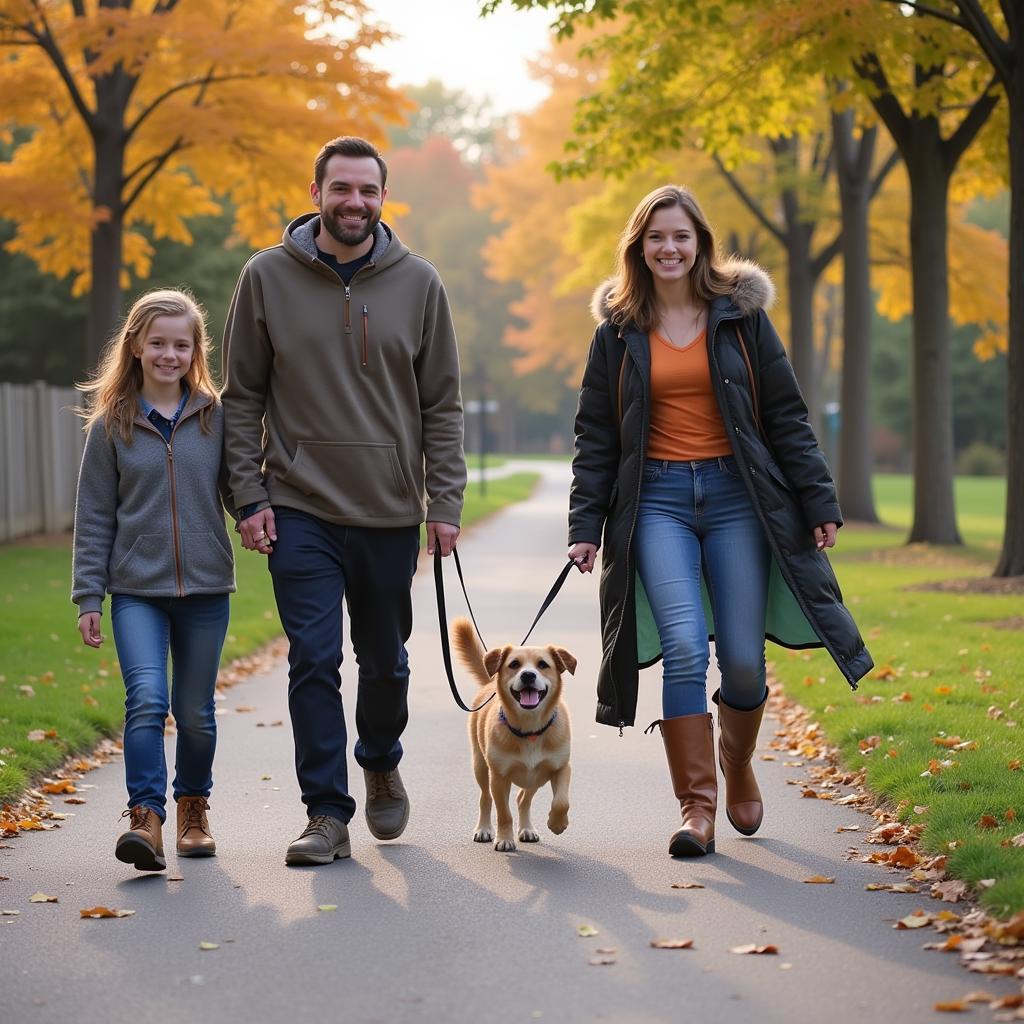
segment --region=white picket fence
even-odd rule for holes
[[[80,403],[82,396],[72,388],[53,387],[41,382],[29,385],[0,383],[0,543],[40,533],[55,533],[69,530],[73,527],[75,491],[84,438],[80,419],[70,411]]]

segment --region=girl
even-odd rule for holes
[[[810,425],[791,365],[764,309],[774,295],[771,283],[760,268],[742,261],[720,262],[710,228],[694,197],[686,189],[664,185],[638,204],[619,242],[615,276],[595,295],[596,330],[588,357],[578,407],[570,511],[569,555],[583,572],[592,572],[603,529],[605,546],[601,583],[603,657],[598,686],[598,721],[621,728],[634,723],[639,669],[663,657],[663,719],[659,721],[683,825],[669,840],[673,857],[713,852],[717,791],[712,719],[706,704],[706,673],[712,636],[721,675],[718,758],[725,779],[727,819],[739,832],[751,836],[762,824],[761,796],[750,764],[767,696],[764,651],[765,636],[791,647],[825,646],[852,686],[873,664],[843,599],[823,549],[834,545],[841,517],[832,480]]]
[[[72,599],[79,607],[78,627],[85,645],[98,648],[103,642],[99,621],[105,593],[111,594],[111,624],[126,691],[124,745],[129,827],[117,840],[115,856],[141,870],[162,870],[166,866],[162,843],[167,773],[164,752],[164,726],[169,704],[177,726],[177,744],[173,794],[177,804],[177,851],[180,856],[213,856],[216,850],[207,818],[216,736],[214,690],[234,586],[233,559],[218,489],[222,474],[223,414],[208,364],[209,341],[203,313],[191,296],[177,290],[155,290],[137,299],[119,333],[109,343],[94,378],[80,387],[91,399],[83,413],[87,433],[76,500]],[[173,683],[167,677],[168,647],[173,661]]]

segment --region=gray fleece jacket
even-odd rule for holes
[[[100,611],[106,592],[151,597],[179,597],[235,591],[233,557],[218,486],[222,483],[223,410],[217,404],[209,433],[202,433],[198,411],[214,400],[211,396],[193,393],[185,406],[168,443],[154,426],[140,414],[135,417],[132,444],[128,444],[116,434],[108,438],[104,423],[96,422],[88,432],[80,470],[75,513],[72,599],[81,613]]]

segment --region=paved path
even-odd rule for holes
[[[0,907],[19,909],[20,917],[0,917],[0,1019],[12,1022],[288,1022],[325,1021],[341,1023],[603,1021],[642,1024],[698,1019],[783,1024],[931,1020],[932,1004],[976,989],[1011,990],[964,972],[948,955],[922,951],[922,932],[895,932],[891,920],[930,902],[921,896],[864,892],[866,882],[882,880],[879,869],[842,859],[856,835],[836,834],[836,826],[859,818],[851,809],[799,798],[800,788],[785,784],[799,770],[757,761],[768,811],[759,837],[740,838],[720,814],[716,856],[680,863],[666,856],[667,838],[678,821],[659,737],[594,725],[594,680],[599,658],[595,577],[572,576],[536,634],[573,650],[580,664],[567,689],[575,727],[572,807],[568,832],[508,856],[471,841],[477,807],[463,717],[450,698],[440,661],[430,568],[424,560],[414,588],[417,627],[410,646],[414,675],[403,772],[414,806],[408,831],[396,844],[376,844],[357,811],[351,860],[316,869],[285,869],[282,854],[304,820],[293,774],[290,729],[268,724],[287,719],[284,665],[228,691],[222,717],[212,815],[221,855],[210,861],[169,860],[169,875],[136,875],[112,857],[124,795],[120,764],[87,775],[87,803],[57,832],[20,838],[0,853]],[[563,560],[568,467],[530,463],[545,476],[534,498],[475,528],[460,546],[481,628],[491,643],[516,641],[524,631]],[[659,717],[657,671],[644,674],[639,722]],[[97,904],[134,909],[135,916],[119,920],[79,920],[77,909]],[[730,946],[775,943],[780,956],[733,956]],[[693,937],[695,949],[651,950],[650,938]],[[616,949],[614,965],[589,966],[598,948]],[[37,889],[61,898],[58,905],[29,905]],[[836,885],[803,885],[812,874],[836,875]],[[549,798],[540,795],[535,819],[544,822]],[[681,880],[703,883],[702,890],[672,890]],[[581,923],[598,929],[595,939],[576,936]],[[452,574],[449,614],[459,614]],[[351,658],[345,658],[346,694],[351,692]],[[836,700],[849,692],[836,674]],[[201,940],[220,944],[215,951],[200,951]]]

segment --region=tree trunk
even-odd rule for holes
[[[845,518],[874,523],[879,521],[872,494],[871,377],[872,314],[873,306],[870,288],[869,208],[871,168],[875,134],[861,138],[859,145],[868,149],[855,155],[851,116],[835,115],[833,120],[837,157],[837,177],[841,201],[843,277],[843,342],[840,410],[842,419],[839,437],[838,486],[840,504]]]
[[[1002,550],[995,572],[996,576],[1012,576],[1024,574],[1024,283],[1021,278],[1024,273],[1024,69],[1018,60],[1007,95],[1010,109],[1010,180],[1011,188],[1008,358],[1007,487],[1005,530]]]
[[[952,379],[948,284],[948,177],[937,120],[928,119],[917,124],[909,154],[904,154],[911,190],[910,234],[913,305],[913,417],[912,457],[914,480],[914,511],[909,543],[962,544],[955,517]]]
[[[787,236],[787,278],[790,321],[790,358],[809,413],[809,421],[817,432],[820,426],[819,387],[816,372],[813,309],[815,283],[810,250],[810,233],[805,224],[790,224]]]

